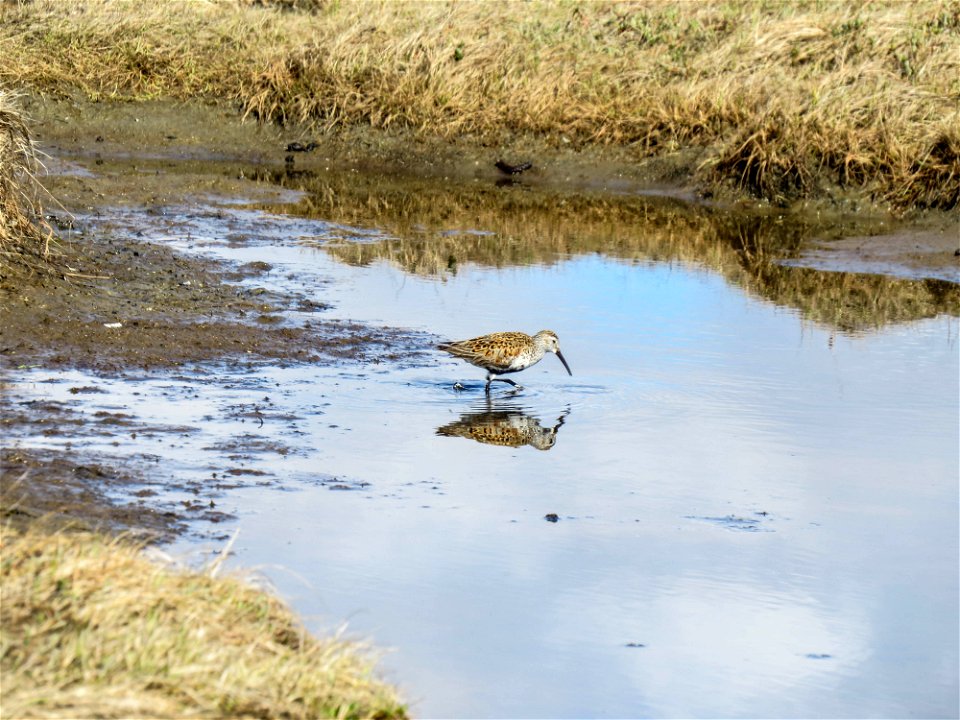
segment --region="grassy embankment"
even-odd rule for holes
[[[407,716],[393,689],[374,679],[365,649],[340,638],[314,639],[277,598],[234,577],[216,577],[216,564],[204,572],[182,571],[146,558],[139,547],[123,540],[82,532],[48,532],[38,526],[25,531],[6,524],[0,527],[1,542],[3,717],[133,718],[241,717],[252,718],[401,718]]]
[[[172,14],[164,4],[41,0],[0,9],[0,83],[54,94],[81,90],[93,99],[214,98],[233,100],[245,114],[270,122],[297,122],[327,130],[362,123],[378,128],[402,128],[448,138],[466,136],[479,143],[521,147],[524,138],[561,145],[601,144],[629,148],[637,162],[650,157],[667,160],[674,174],[704,189],[730,188],[775,202],[860,194],[897,209],[956,207],[960,201],[960,8],[958,0],[793,2],[605,2],[579,3],[267,2],[266,7],[241,0],[184,3]]]

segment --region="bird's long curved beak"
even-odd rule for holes
[[[564,366],[570,376],[572,376],[572,371],[571,371],[567,362],[560,351],[557,349],[556,354]]]

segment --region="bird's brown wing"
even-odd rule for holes
[[[526,334],[518,332],[502,332],[462,341],[441,344],[438,348],[475,365],[495,371],[509,369],[511,363],[518,353],[520,349],[530,342],[530,338]]]

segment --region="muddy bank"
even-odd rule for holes
[[[154,244],[100,236],[89,243],[77,238],[60,245],[57,261],[63,269],[58,276],[39,276],[17,288],[3,287],[4,305],[0,321],[1,353],[11,365],[31,365],[84,367],[106,372],[121,372],[127,368],[167,367],[233,355],[249,360],[293,358],[314,361],[323,356],[344,356],[374,338],[372,334],[341,326],[271,327],[290,299],[264,296],[226,283],[225,270],[207,262],[186,259]]]
[[[325,307],[315,300],[248,290],[231,282],[263,271],[262,267],[232,269],[178,255],[159,245],[99,236],[91,242],[63,242],[57,262],[71,273],[18,279],[18,287],[5,282],[0,309],[0,376],[38,367],[51,370],[45,382],[59,382],[63,369],[82,368],[97,377],[167,377],[180,366],[189,376],[212,379],[222,374],[255,375],[259,364],[357,365],[390,362],[400,352],[407,363],[426,342],[410,333],[350,323],[307,319],[292,325],[285,312],[313,318]],[[223,453],[204,478],[174,481],[148,443],[174,444],[197,432],[198,427],[141,423],[120,406],[88,412],[80,399],[111,393],[96,384],[78,384],[67,389],[75,401],[54,402],[25,399],[6,387],[0,388],[5,446],[0,468],[4,515],[21,525],[45,516],[53,525],[112,531],[135,531],[151,541],[168,540],[198,520],[200,534],[219,539],[218,524],[231,516],[219,508],[225,492],[250,484],[274,484],[278,479],[244,467],[251,454],[284,455],[286,450],[252,438]],[[261,403],[226,408],[227,413],[241,428],[272,420],[269,398],[260,397]],[[66,454],[53,449],[19,447],[18,438],[69,438]],[[91,442],[118,448],[118,453],[86,448]],[[130,446],[145,448],[130,454]]]
[[[805,267],[834,272],[868,273],[882,275],[939,279],[955,283],[960,282],[960,219],[953,217],[931,217],[913,230],[905,229],[882,235],[849,237],[830,240],[821,240],[811,243],[792,264],[799,267]]]
[[[57,275],[14,278],[0,286],[4,301],[0,327],[0,352],[10,366],[78,367],[119,374],[130,368],[164,368],[213,360],[248,363],[262,361],[328,362],[338,360],[366,360],[375,353],[390,360],[398,332],[350,324],[308,320],[294,327],[284,322],[283,313],[290,311],[313,313],[324,310],[324,303],[305,297],[282,296],[232,284],[231,280],[257,275],[265,267],[225,268],[214,263],[180,256],[165,247],[119,236],[85,236],[85,230],[75,230],[71,240],[61,243],[55,263],[62,269]]]
[[[272,269],[268,262],[255,262],[237,266],[185,255],[143,236],[144,223],[171,235],[189,233],[178,220],[186,205],[202,198],[210,221],[229,225],[228,209],[239,202],[281,201],[293,194],[246,178],[222,159],[210,161],[212,135],[203,136],[205,161],[190,167],[191,141],[178,144],[168,160],[178,166],[175,176],[155,161],[148,170],[130,163],[125,154],[156,154],[142,136],[128,134],[139,122],[122,123],[122,141],[109,147],[112,157],[84,155],[85,131],[73,135],[69,150],[58,144],[59,132],[78,132],[76,118],[58,118],[39,125],[42,143],[49,136],[46,177],[48,219],[57,235],[47,267],[7,264],[0,275],[0,374],[35,368],[51,369],[53,382],[57,371],[78,367],[100,377],[149,376],[189,365],[185,372],[208,378],[226,370],[254,374],[259,364],[366,365],[416,358],[430,339],[401,330],[324,319],[323,287],[285,293],[259,287],[256,278]],[[184,531],[186,520],[204,520],[209,534],[216,536],[215,525],[229,516],[219,510],[217,498],[227,490],[264,479],[244,470],[239,459],[215,470],[205,483],[172,483],[155,458],[146,453],[141,461],[80,449],[83,437],[117,438],[113,445],[139,437],[175,437],[192,432],[192,427],[143,427],[121,412],[84,413],[67,403],[37,402],[14,397],[8,385],[0,389],[5,442],[2,464],[3,507],[8,519],[25,522],[48,516],[54,524],[119,531],[137,530],[156,540]],[[16,448],[16,438],[32,435],[76,438],[78,447],[66,455],[49,450]],[[227,151],[256,157],[256,126],[233,124],[244,138],[242,149],[219,134]],[[111,132],[95,112],[93,144]],[[253,423],[264,420],[259,408],[236,409]],[[107,392],[95,386],[77,386],[76,394]],[[232,241],[245,242],[243,223],[237,223]],[[218,201],[228,212],[218,219]]]
[[[159,507],[149,500],[158,494],[150,485],[149,474],[141,468],[117,467],[108,457],[99,462],[93,457],[66,456],[58,453],[21,449],[4,449],[0,455],[0,473],[2,477],[0,492],[3,520],[23,529],[37,521],[47,522],[52,528],[67,527],[73,529],[127,532],[149,541],[168,540],[185,529],[183,507]],[[57,421],[55,412],[32,412],[27,418],[24,413],[9,415],[6,407],[3,423],[5,430],[25,421],[47,422],[60,433],[68,428]],[[118,495],[125,495],[125,500],[118,499]]]
[[[269,270],[267,262],[238,268],[179,254],[164,245],[145,241],[137,217],[117,218],[116,208],[136,208],[157,225],[167,223],[171,235],[187,233],[174,218],[187,205],[209,200],[229,206],[244,202],[279,202],[295,196],[288,191],[245,178],[242,170],[267,158],[258,148],[278,142],[275,131],[228,120],[223,108],[204,106],[83,105],[35,101],[29,103],[38,140],[46,153],[47,174],[40,179],[50,196],[45,204],[56,236],[48,274],[12,266],[0,280],[0,354],[10,366],[37,364],[78,367],[114,372],[128,368],[168,367],[214,359],[231,361],[282,360],[312,362],[390,357],[389,347],[403,334],[393,330],[311,319],[292,324],[283,319],[284,312],[319,313],[325,309],[321,287],[316,294],[280,295],[237,282]],[[226,159],[245,159],[237,168]],[[129,158],[143,159],[143,167]]]
[[[236,163],[237,176],[252,166],[294,172],[353,171],[363,174],[399,174],[422,179],[519,182],[541,188],[663,194],[695,200],[694,191],[681,182],[702,159],[696,150],[679,151],[668,156],[639,160],[626,149],[608,146],[557,147],[533,136],[522,136],[497,145],[478,142],[470,136],[442,139],[402,129],[379,130],[364,126],[350,126],[326,134],[291,124],[285,127],[241,119],[239,109],[227,103],[174,102],[120,103],[29,97],[23,101],[41,145],[55,158],[65,156],[90,159],[99,166],[111,158]],[[525,169],[517,173],[506,172],[496,166],[497,161]]]

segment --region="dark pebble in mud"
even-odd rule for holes
[[[95,477],[100,478],[107,477],[107,473],[102,468],[95,466],[87,467],[89,466],[77,465],[73,470],[74,475],[81,478],[86,478]]]
[[[304,312],[313,312],[327,310],[332,308],[332,305],[307,299],[303,299],[298,302],[297,310]]]
[[[208,511],[203,513],[200,517],[203,521],[214,523],[219,523],[227,521],[234,520],[236,516],[226,513],[215,511]]]
[[[245,274],[250,275],[262,273],[270,271],[273,266],[266,262],[262,261],[254,261],[241,265],[238,269],[239,272]]]
[[[548,513],[543,518],[549,522],[554,523],[559,522],[559,516],[555,513]]]

